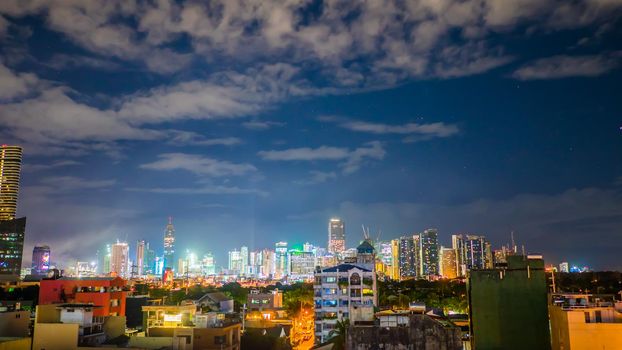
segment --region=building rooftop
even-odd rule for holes
[[[61,304],[57,305],[57,308],[101,308],[101,306],[98,306],[93,304],[87,303],[64,303],[66,304]]]
[[[357,252],[360,254],[373,254],[375,250],[371,244],[366,240],[365,239],[357,248]]]
[[[370,272],[372,271],[368,269],[357,265],[349,264],[342,264],[331,267],[322,270],[322,272],[345,272],[349,271],[353,269],[358,269],[365,272]]]

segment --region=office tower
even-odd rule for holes
[[[441,247],[440,253],[441,257],[441,266],[440,275],[445,278],[452,279],[457,277],[457,270],[456,251],[452,248]]]
[[[390,269],[389,277],[394,280],[399,280],[400,278],[400,253],[399,244],[400,240],[398,239],[392,239],[391,242],[392,265]]]
[[[470,270],[467,286],[467,290],[469,305],[470,327],[472,334],[472,349],[541,349],[546,350],[551,348],[549,329],[548,302],[548,290],[544,267],[544,262],[541,256],[508,255],[506,268]]]
[[[261,267],[263,262],[262,259],[262,252],[260,251],[251,251],[253,252],[249,252],[249,265],[247,269],[247,273],[252,276],[261,276]]]
[[[428,278],[439,275],[439,256],[438,233],[437,229],[426,229],[420,236],[420,256],[419,273],[421,278]]]
[[[0,148],[0,221],[7,220],[12,220],[16,218],[16,213],[19,189],[20,175],[22,156],[22,148],[18,146],[1,145]]]
[[[137,242],[136,249],[136,260],[137,272],[138,276],[143,276],[145,268],[145,251],[146,245],[144,240],[141,240]]]
[[[150,248],[150,246],[148,242],[147,242],[145,246],[145,250],[143,268],[143,273],[146,275],[151,274],[155,274],[156,272],[155,261],[156,263],[156,254],[154,250]]]
[[[303,244],[303,251],[306,252],[313,252],[315,248],[311,243],[307,242]]]
[[[241,274],[242,262],[240,251],[236,249],[228,252],[228,267],[229,273],[234,274]]]
[[[26,221],[25,217],[17,219],[0,221],[0,281],[15,281],[20,277]]]
[[[45,275],[48,273],[50,266],[50,247],[46,245],[37,245],[33,248],[32,261],[32,267],[31,274],[36,275]]]
[[[460,235],[452,235],[452,245],[456,252],[456,256],[459,276],[465,276],[467,271],[475,269],[493,268],[493,254],[489,242],[487,242],[484,236],[474,235]]]
[[[345,249],[345,223],[340,219],[336,218],[332,218],[329,222],[328,227],[328,250],[330,253],[337,254],[342,253]]]
[[[289,273],[291,281],[301,281],[308,280],[312,279],[315,271],[315,257],[312,252],[308,252],[293,250],[289,251]]]
[[[287,255],[288,251],[287,246],[287,242],[277,242],[275,245],[275,279],[281,279],[286,277],[288,273],[288,266]]]
[[[559,271],[563,273],[568,273],[570,272],[569,263],[567,262],[563,262],[559,264]]]
[[[240,250],[241,261],[241,266],[240,273],[245,276],[248,272],[249,258],[249,252],[248,247],[244,246],[242,246]]]
[[[202,268],[202,273],[204,276],[209,275],[214,275],[216,272],[215,265],[215,261],[214,257],[212,253],[208,253],[204,255],[201,263],[202,265],[201,270]]]
[[[268,249],[264,249],[262,252],[262,258],[261,276],[268,278],[273,278],[275,274],[275,251]]]
[[[419,235],[411,235],[409,236],[404,236],[399,239],[399,263],[400,279],[406,279],[415,278],[418,276],[419,256]]]
[[[117,276],[127,278],[130,272],[129,263],[129,245],[125,242],[117,242],[118,243],[113,244],[111,249],[110,268],[110,272],[116,274]]]
[[[174,227],[172,223],[172,217],[168,217],[168,223],[165,230],[164,243],[164,268],[169,267],[174,268],[176,263],[175,252],[175,231]]]

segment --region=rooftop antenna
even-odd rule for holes
[[[517,254],[517,249],[514,238],[514,231],[511,231],[511,248],[515,254],[516,252]]]

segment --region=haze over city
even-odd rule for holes
[[[508,243],[513,230],[517,243],[555,263],[569,261],[601,270],[622,269],[618,245],[622,224],[622,121],[620,1],[579,1],[563,4],[550,0],[506,2],[488,1],[438,1],[336,4],[324,1],[285,5],[280,2],[165,3],[1,1],[0,12],[0,143],[24,147],[18,216],[28,216],[24,252],[30,252],[35,244],[50,244],[54,263],[93,259],[99,248],[118,239],[132,243],[144,238],[160,253],[168,216],[174,217],[177,251],[213,252],[219,265],[226,265],[228,251],[244,245],[254,249],[273,247],[275,242],[326,244],[328,219],[340,216],[346,223],[346,247],[356,247],[363,238],[361,225],[369,226],[372,234],[386,240],[432,228],[438,229],[440,242],[449,246],[452,233],[484,234],[496,247]],[[32,256],[25,253],[25,267]]]

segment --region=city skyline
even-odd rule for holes
[[[506,244],[512,231],[519,242],[553,262],[570,261],[600,269],[622,270],[617,241],[622,225],[622,121],[620,117],[622,30],[619,22],[622,6],[616,2],[575,1],[559,12],[556,0],[541,0],[537,6],[496,6],[494,1],[447,1],[432,7],[428,2],[387,2],[387,6],[373,6],[372,2],[337,7],[321,1],[281,6],[271,3],[260,9],[228,0],[219,5],[229,17],[204,4],[172,3],[168,8],[151,2],[128,6],[116,2],[0,3],[0,143],[24,147],[17,217],[27,216],[23,266],[28,266],[32,249],[38,244],[49,244],[54,262],[85,261],[99,248],[118,239],[132,243],[142,239],[159,249],[167,216],[175,217],[175,253],[193,249],[213,252],[217,261],[226,261],[226,252],[235,247],[271,247],[278,241],[325,243],[327,219],[337,216],[347,222],[346,247],[354,247],[362,237],[358,229],[362,224],[390,239],[432,227],[438,229],[440,243],[448,247],[451,234],[468,233],[485,236],[494,247]],[[202,22],[188,14],[199,13]]]

